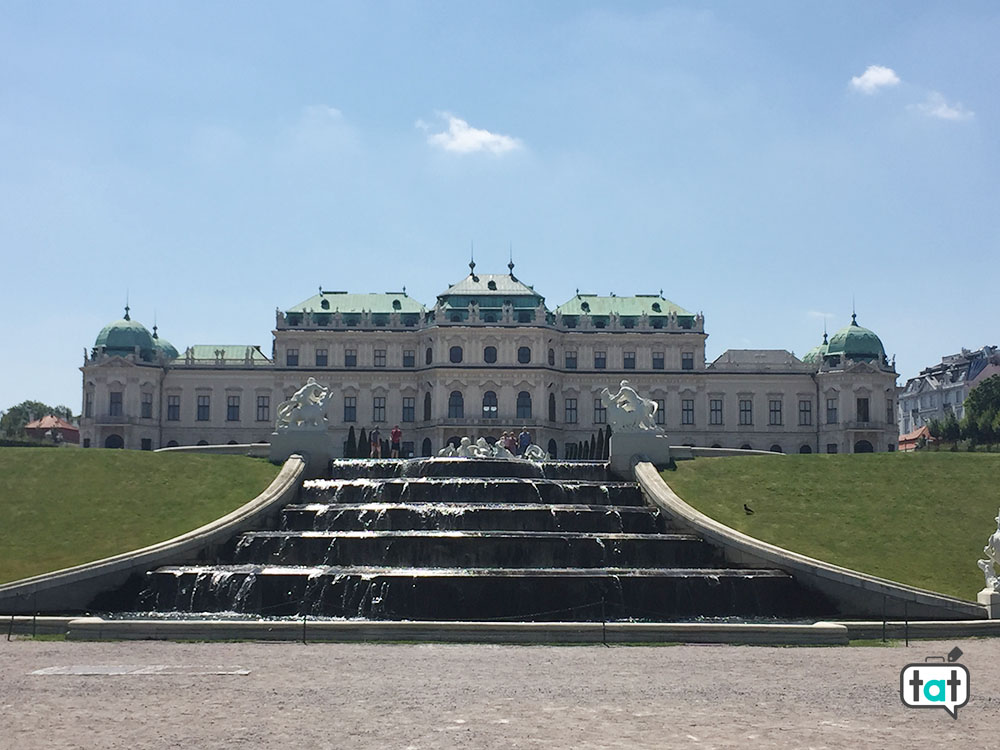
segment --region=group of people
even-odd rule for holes
[[[526,427],[522,427],[522,431],[517,435],[512,431],[502,433],[497,442],[513,455],[520,456],[524,454],[527,449],[532,443],[532,438]]]
[[[380,432],[377,426],[374,426],[369,434],[370,448],[370,458],[382,458],[382,444]],[[397,423],[390,432],[390,457],[395,459],[399,458],[400,447],[402,435],[402,431]]]

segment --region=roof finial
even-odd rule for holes
[[[474,276],[475,263],[474,258],[474,242],[470,240],[470,261],[469,265],[470,269],[470,274]]]
[[[402,288],[402,292],[405,297],[406,294],[406,288],[405,284]]]
[[[130,313],[129,300],[129,293],[126,289],[126,304],[124,310],[125,310],[124,315],[124,320],[130,320],[130,316],[129,311]]]
[[[663,290],[661,287],[659,291],[659,295],[662,299],[663,295]]]
[[[152,339],[158,339],[157,328],[157,314],[154,308],[154,324],[152,328]]]
[[[823,343],[826,344],[828,343],[827,336],[827,321],[826,316],[824,316],[823,321],[824,326],[823,337]]]
[[[855,297],[852,293],[852,325],[857,325],[856,320],[856,306]]]

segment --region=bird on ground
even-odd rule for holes
[[[746,504],[744,502],[743,507],[743,508],[746,514],[748,515],[752,515],[756,512]]]

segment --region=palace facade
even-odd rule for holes
[[[604,427],[607,417],[599,393],[625,380],[658,404],[657,419],[676,444],[812,453],[892,451],[897,445],[896,374],[878,337],[855,320],[799,359],[786,350],[728,350],[710,364],[705,362],[705,320],[657,294],[628,296],[580,294],[551,310],[541,295],[514,275],[512,262],[508,274],[477,274],[471,262],[469,275],[440,294],[430,309],[405,293],[361,294],[325,290],[290,308],[277,311],[270,353],[254,345],[192,345],[182,352],[126,315],[103,328],[84,360],[81,441],[85,447],[148,449],[179,445],[268,442],[277,407],[311,376],[336,392],[327,414],[335,445],[345,445],[349,430],[379,426],[384,438],[395,423],[403,429],[403,455],[431,455],[459,436],[496,438],[502,431],[527,427],[536,442],[557,458]]]

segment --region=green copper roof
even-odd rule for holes
[[[285,311],[291,313],[313,312],[318,313],[359,313],[366,311],[376,314],[407,313],[423,314],[426,310],[423,305],[407,295],[405,291],[380,293],[351,293],[340,291],[320,291],[319,293]]]
[[[270,362],[271,360],[261,352],[258,346],[245,345],[196,345],[191,347],[185,352],[185,356],[189,355],[196,360],[215,360],[219,358],[218,352],[221,352],[222,359],[230,361],[245,361],[249,349],[251,360],[258,363]]]
[[[827,334],[824,332],[823,341],[821,344],[815,346],[806,352],[801,359],[802,362],[815,364],[821,361],[828,351],[828,345]]]
[[[575,297],[556,308],[556,312],[566,315],[575,315],[608,316],[613,313],[622,316],[641,316],[644,312],[649,316],[666,316],[672,312],[680,316],[693,316],[693,314],[659,295],[605,296],[578,293]]]
[[[159,336],[157,330],[157,326],[154,324],[152,337],[155,349],[161,353],[167,359],[176,359],[179,355],[178,350],[167,340]]]
[[[499,308],[509,300],[514,308],[535,308],[544,303],[544,298],[530,286],[517,279],[513,274],[474,274],[474,264],[471,264],[473,272],[438,296],[438,302],[442,307],[467,308],[471,301],[481,308]]]
[[[95,347],[102,347],[110,354],[132,354],[138,345],[140,351],[140,356],[147,359],[152,356],[154,349],[154,342],[150,333],[141,323],[131,320],[128,307],[125,307],[125,316],[121,319],[111,322],[102,329],[95,340]]]
[[[881,359],[885,357],[884,347],[878,336],[870,330],[858,325],[856,321],[856,315],[852,315],[852,323],[834,334],[830,339],[828,349],[825,356],[843,355],[848,358],[864,360]]]

